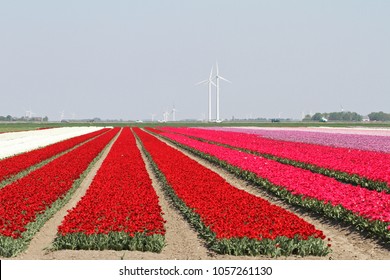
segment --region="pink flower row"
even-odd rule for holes
[[[381,152],[390,153],[390,136],[382,136],[364,135],[352,134],[334,133],[322,132],[306,131],[278,129],[266,130],[268,129],[229,128],[226,128],[223,127],[219,128],[211,128],[216,130],[246,133],[260,136],[266,138],[296,142],[308,143],[336,147],[340,147]]]
[[[201,129],[185,128],[164,128],[165,131],[171,131],[193,136],[229,145],[279,157],[301,162],[332,170],[353,174],[376,181],[386,182],[390,187],[390,154],[370,151],[366,151],[343,148],[328,147],[322,145],[292,142],[262,138],[252,134],[233,132],[217,131]]]
[[[285,188],[293,194],[315,199],[332,204],[333,206],[340,205],[356,214],[372,220],[379,220],[385,222],[390,222],[390,195],[383,192],[372,191],[364,188],[358,187],[348,184],[344,184],[332,178],[310,172],[310,171],[279,163],[275,161],[232,149],[198,141],[184,136],[166,132],[162,132],[161,134],[175,141],[217,158],[241,169],[249,171],[254,173],[260,177],[266,179],[273,184]]]

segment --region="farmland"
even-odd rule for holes
[[[203,128],[155,126],[143,128],[135,127],[73,127],[71,134],[67,128],[51,128],[43,130],[34,138],[36,130],[0,134],[0,153],[5,153],[0,162],[0,258],[33,259],[256,259],[272,258],[293,259],[390,259],[390,134],[388,129],[294,128],[209,127]],[[8,154],[12,147],[18,147],[12,154]]]

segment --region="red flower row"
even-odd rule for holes
[[[294,214],[263,199],[250,194],[231,185],[214,172],[188,157],[181,152],[167,145],[153,136],[138,129],[135,129],[145,148],[150,154],[156,164],[161,171],[176,194],[186,205],[199,215],[203,223],[211,229],[216,235],[217,239],[228,238],[242,238],[246,237],[258,240],[275,238],[281,236],[292,238],[297,235],[304,239],[309,237],[324,238],[323,233],[310,224]]]
[[[125,232],[132,236],[138,232],[148,235],[159,234],[164,235],[165,231],[161,208],[159,205],[157,195],[153,187],[134,137],[130,129],[126,126],[114,144],[95,177],[85,196],[79,202],[76,207],[71,210],[58,229],[59,234],[63,236],[67,234],[78,233],[80,232],[88,235],[97,234],[107,234],[111,232]]]
[[[27,230],[26,226],[35,220],[38,215],[43,213],[58,199],[64,197],[71,188],[75,180],[79,178],[93,160],[119,131],[119,129],[112,129],[106,133],[59,157],[41,168],[38,169],[0,190],[0,235],[5,236],[9,236],[15,238],[19,238],[23,232]]]
[[[351,185],[342,183],[332,178],[288,165],[285,165],[275,161],[243,152],[220,146],[198,141],[185,136],[161,131],[161,135],[202,152],[213,156],[217,158],[241,169],[249,171],[267,180],[273,184],[284,188],[295,195],[301,195],[305,197],[312,198],[332,204],[333,206],[340,205],[354,213],[370,220],[378,220],[384,222],[390,222],[390,194],[383,192],[379,192]]]
[[[207,130],[203,129],[183,128],[169,128],[167,127],[163,130],[181,133],[192,136],[258,152],[305,163],[329,169],[353,174],[373,180],[385,182],[390,186],[390,154],[386,153],[359,150],[344,148],[339,148],[313,144],[292,142],[286,141],[263,138],[256,135],[244,133]]]
[[[18,155],[0,160],[0,182],[26,169],[31,166],[32,166],[52,157],[73,147],[85,141],[103,133],[110,129],[102,129],[100,130],[83,135],[71,138],[51,145]]]

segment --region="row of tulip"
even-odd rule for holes
[[[43,224],[69,200],[71,195],[78,186],[90,167],[104,148],[120,130],[115,128],[88,142],[87,142],[57,158],[40,168],[30,173],[24,177],[8,185],[0,190],[0,255],[7,256],[12,256],[23,250],[28,244],[31,239]]]
[[[38,149],[11,157],[0,160],[0,183],[5,180],[31,167],[55,156],[71,148],[103,133],[110,129],[102,129],[100,130],[79,136],[78,136]]]
[[[390,194],[370,190],[356,186],[342,183],[334,179],[302,169],[287,165],[245,152],[196,140],[185,136],[172,133],[153,130],[153,131],[179,144],[197,154],[219,164],[242,177],[255,183],[289,202],[326,215],[326,216],[347,222],[361,229],[368,231],[382,239],[390,241]]]
[[[118,138],[113,145],[93,180],[86,194],[67,215],[59,227],[57,236],[54,242],[54,249],[75,249],[100,250],[104,249],[123,250],[134,250],[159,252],[163,249],[165,231],[161,208],[159,204],[157,195],[152,186],[152,182],[148,174],[140,152],[130,128],[126,127],[122,131]]]
[[[280,207],[276,206],[261,198],[250,194],[231,185],[217,174],[151,135],[139,129],[134,129],[141,141],[145,152],[152,165],[157,176],[163,184],[166,192],[176,206],[206,241],[209,247],[219,253],[239,255],[256,255],[260,254],[279,255],[299,254],[326,255],[330,249],[324,242],[324,234],[306,221]]]
[[[277,129],[261,129],[239,128],[229,128],[222,127],[218,128],[211,128],[217,130],[237,132],[252,134],[267,138],[278,140],[316,144],[335,147],[339,147],[372,151],[390,153],[390,136],[366,135],[355,134],[335,133],[326,132],[326,130],[322,132],[316,131],[303,131],[279,128]]]
[[[268,139],[251,134],[234,132],[216,131],[203,129],[166,127],[162,130],[179,133],[213,142],[222,144],[241,149],[288,164],[303,168],[332,177],[344,182],[361,185],[361,186],[380,191],[384,190],[390,193],[390,154],[370,151],[355,150],[344,148],[329,147],[315,144],[300,143]]]

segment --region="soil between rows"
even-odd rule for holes
[[[95,175],[108,153],[113,143],[111,144],[91,170],[69,202],[49,220],[34,237],[26,251],[13,259],[43,260],[47,259],[66,260],[118,260],[122,259],[137,260],[255,260],[274,259],[267,256],[258,256],[254,257],[242,256],[219,255],[205,248],[204,242],[171,204],[153,173],[145,155],[142,155],[160,202],[166,223],[166,247],[159,253],[132,251],[120,251],[106,250],[102,251],[70,250],[51,251],[50,246],[55,237],[58,227],[69,210],[74,207],[85,194]],[[337,224],[329,220],[306,212],[298,208],[290,206],[276,198],[271,196],[245,181],[237,178],[225,170],[163,140],[167,144],[181,151],[188,156],[201,164],[217,173],[231,184],[252,194],[263,198],[296,214],[312,224],[317,228],[323,231],[326,236],[331,239],[332,253],[324,257],[309,256],[303,257],[298,256],[280,257],[276,259],[289,260],[326,260],[330,259],[341,260],[390,260],[390,248],[381,245],[378,241],[365,237],[361,234],[355,232],[348,227]]]

